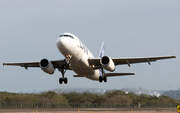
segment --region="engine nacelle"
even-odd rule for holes
[[[103,56],[100,60],[100,62],[103,68],[109,71],[113,72],[115,69],[115,65],[111,58],[110,58],[107,56]]]
[[[46,59],[42,59],[39,64],[42,70],[47,73],[49,74],[53,74],[55,69],[54,68],[53,64],[48,60]]]

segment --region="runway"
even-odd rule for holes
[[[160,113],[163,112],[168,113],[172,113],[177,112],[176,109],[177,108],[62,108],[58,109],[0,109],[0,113],[34,113],[32,112],[37,113],[73,113],[77,112],[82,113],[124,113],[122,112],[130,113],[134,112],[139,113],[137,112],[143,113],[143,112],[147,113],[145,112],[152,113],[156,112]]]

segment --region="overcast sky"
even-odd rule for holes
[[[69,32],[77,36],[97,58],[101,44],[104,41],[106,45],[106,55],[112,57],[135,57],[156,56],[175,55],[180,56],[180,13],[179,0],[28,0],[1,0],[0,3],[0,55],[0,64],[4,62],[16,62],[39,61],[44,58],[51,60],[65,59],[58,50],[56,46],[56,41],[59,35],[65,32]],[[177,59],[171,59],[169,60],[164,60],[153,63],[149,66],[148,63],[138,64],[134,64],[129,67],[126,65],[117,66],[115,72],[133,72],[137,75],[133,76],[114,77],[108,78],[108,83],[101,83],[84,78],[73,78],[74,72],[72,71],[67,71],[65,75],[68,79],[68,85],[63,84],[61,86],[58,81],[62,74],[57,70],[52,76],[45,73],[39,68],[29,68],[28,71],[20,67],[4,66],[0,66],[0,91],[17,92],[37,92],[59,88],[105,88],[110,89],[133,88],[157,89],[162,90],[177,89],[180,85],[180,61]]]

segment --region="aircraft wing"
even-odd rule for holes
[[[20,66],[26,68],[27,69],[29,67],[40,67],[39,62],[27,62],[25,63],[3,63],[3,67],[5,65],[18,66]],[[61,67],[63,65],[67,65],[67,64],[66,60],[56,60],[54,61],[50,61],[53,65],[55,68]],[[70,69],[69,67],[68,69]]]
[[[154,62],[158,60],[168,59],[172,58],[176,58],[176,56],[164,56],[160,57],[151,57],[137,58],[112,58],[113,61],[115,65],[119,65],[128,64],[126,65],[130,66],[130,64],[138,63],[142,63],[147,62],[150,64],[152,62]],[[101,65],[100,62],[100,58],[92,58],[88,59],[89,64],[92,65],[96,66]]]

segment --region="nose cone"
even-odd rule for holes
[[[57,40],[57,44],[56,44],[58,49],[60,50],[64,49],[67,44],[66,38],[64,37],[59,37]]]
[[[69,44],[68,46],[69,42],[69,39],[66,37],[59,37],[57,40],[57,44],[56,44],[58,49],[59,49],[60,52],[64,55],[68,54],[69,48]]]

